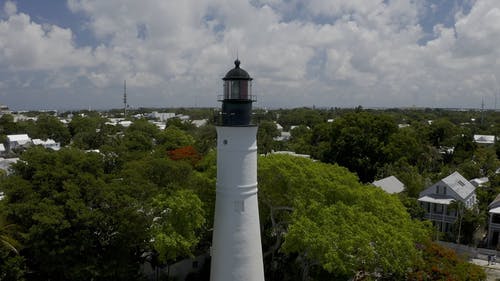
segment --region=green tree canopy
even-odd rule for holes
[[[128,187],[120,182],[107,180],[104,174],[102,156],[96,153],[86,153],[72,149],[64,149],[58,152],[54,152],[35,147],[25,152],[18,163],[14,167],[13,174],[0,183],[0,189],[5,193],[6,211],[9,219],[21,227],[26,232],[24,246],[21,255],[27,257],[26,262],[33,280],[111,280],[136,280],[141,259],[141,255],[147,247],[148,235],[148,223],[144,213],[138,211],[141,207]]]
[[[159,256],[161,262],[171,261],[175,260],[178,256],[185,256],[192,255],[192,251],[198,242],[200,237],[198,232],[201,228],[205,221],[204,212],[201,201],[196,194],[189,190],[178,190],[169,195],[161,195],[154,198],[153,203],[154,210],[157,210],[155,218],[153,219],[152,232],[154,241],[153,245]]]
[[[71,139],[71,135],[69,129],[55,117],[51,115],[43,114],[37,117],[37,120],[32,127],[32,131],[28,132],[31,138],[48,139],[52,139],[56,141],[61,143],[61,145],[68,145]]]
[[[195,141],[193,137],[185,131],[176,126],[173,125],[169,126],[163,131],[158,135],[157,143],[162,146],[165,150],[169,150],[176,149],[181,147],[193,145]]]
[[[280,135],[280,133],[277,127],[276,123],[275,123],[271,121],[262,121],[259,125],[257,134],[258,152],[261,154],[265,154],[271,152],[274,148],[274,138]]]
[[[362,182],[372,182],[376,174],[378,169],[388,162],[387,154],[384,151],[385,146],[389,143],[391,135],[397,131],[397,126],[393,119],[388,115],[376,114],[361,111],[346,114],[336,119],[331,126],[330,135],[329,150],[320,158],[323,162],[332,163],[336,163],[347,168],[351,171],[357,173]]]
[[[288,222],[288,230],[281,232],[285,239],[281,249],[290,254],[297,254],[304,273],[316,265],[337,278],[348,278],[360,273],[367,274],[379,274],[397,279],[403,278],[410,269],[413,263],[419,261],[420,255],[415,245],[426,238],[427,232],[424,224],[412,220],[397,197],[391,196],[378,189],[360,184],[356,176],[345,169],[335,165],[324,164],[306,159],[283,155],[270,155],[259,159],[259,172],[260,200],[264,203],[263,218],[282,221],[271,224],[277,228],[270,233],[279,233],[279,223]],[[278,214],[278,210],[287,210],[282,214]]]

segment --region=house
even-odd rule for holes
[[[156,111],[154,111],[149,114],[148,115],[149,118],[156,119],[161,122],[164,122],[171,118],[173,118],[177,115],[174,113],[160,113]]]
[[[483,187],[487,185],[489,181],[489,178],[487,177],[480,177],[482,178],[477,178],[470,180],[471,184],[472,184],[476,187]]]
[[[208,124],[208,119],[202,119],[198,120],[192,120],[192,124],[196,126],[198,128],[204,126]]]
[[[2,145],[0,142],[0,155],[4,155],[6,153],[6,149],[3,143]]]
[[[0,170],[4,170],[8,175],[10,173],[9,168],[10,170],[10,166],[20,160],[18,159],[20,158],[7,158],[9,159],[0,158]]]
[[[276,141],[288,141],[291,137],[291,133],[289,132],[280,131],[280,135],[276,137],[272,138]]]
[[[272,151],[271,154],[283,154],[292,156],[296,157],[307,158],[311,158],[310,155],[304,154],[298,154],[292,151]]]
[[[155,125],[158,129],[163,131],[164,129],[165,131],[166,125],[164,122],[150,120],[148,122]]]
[[[56,142],[52,139],[43,140],[39,139],[33,139],[32,141],[34,145],[40,145],[46,148],[49,148],[53,150],[60,150],[60,143],[58,142]]]
[[[473,141],[478,144],[485,145],[494,145],[495,141],[495,136],[493,135],[474,135],[473,137]]]
[[[457,211],[450,207],[450,205],[453,201],[462,202],[466,208],[472,208],[476,203],[475,187],[458,172],[455,172],[450,175],[435,183],[421,192],[418,200],[426,213],[425,218],[430,220],[437,229],[442,232],[451,232],[452,226],[455,222],[457,218]]]
[[[378,187],[379,187],[386,192],[390,194],[399,193],[403,191],[405,187],[403,183],[400,181],[394,176],[390,176],[373,182],[372,184]]]
[[[8,106],[0,104],[0,116],[1,116],[5,114],[10,114],[13,112],[9,110]]]
[[[492,248],[496,248],[499,246],[498,244],[500,229],[500,194],[498,194],[494,201],[490,203],[488,207],[489,211],[488,210],[489,216],[488,230],[487,241],[487,247],[489,248],[494,247]]]
[[[17,134],[15,135],[7,135],[7,151],[11,151],[16,148],[21,147],[26,147],[32,144],[31,139],[27,134]]]

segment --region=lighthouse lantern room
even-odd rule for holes
[[[229,71],[223,79],[224,85],[222,104],[222,126],[245,126],[250,125],[251,121],[252,102],[254,102],[255,98],[252,94],[252,79],[248,73],[240,67],[240,60],[235,60],[235,67]]]

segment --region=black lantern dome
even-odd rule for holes
[[[240,68],[240,64],[241,63],[238,59],[234,62],[235,66],[236,67],[227,72],[226,76],[223,79],[224,81],[229,80],[252,80],[252,79],[248,73],[244,69]]]
[[[222,79],[224,82],[224,91],[222,100],[222,126],[247,126],[251,125],[251,116],[252,104],[255,100],[251,90],[252,86],[251,81],[253,80],[247,72],[240,67],[240,62],[238,59],[234,62],[236,67],[227,72],[226,76]]]

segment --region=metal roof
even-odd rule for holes
[[[474,142],[482,144],[494,144],[495,142],[495,136],[493,135],[474,135],[473,138],[474,138]]]
[[[441,180],[444,183],[456,193],[463,199],[466,199],[469,195],[475,191],[475,187],[459,173],[456,170],[455,172]]]
[[[404,189],[405,185],[394,176],[390,176],[373,182],[373,185],[377,186],[381,188],[389,194],[398,193],[402,192]]]
[[[497,208],[494,208],[490,210],[489,211],[490,214],[500,214],[500,207],[495,207]]]
[[[239,66],[240,65],[240,61],[238,59],[234,61],[235,67],[229,71],[223,79],[224,80],[252,80],[252,79],[248,73]]]
[[[427,202],[431,203],[449,205],[455,199],[451,198],[441,198],[428,196],[424,196],[420,198],[419,197],[418,201],[423,202]]]
[[[17,134],[13,135],[7,135],[7,137],[10,142],[18,141],[29,141],[31,140],[27,134]]]

